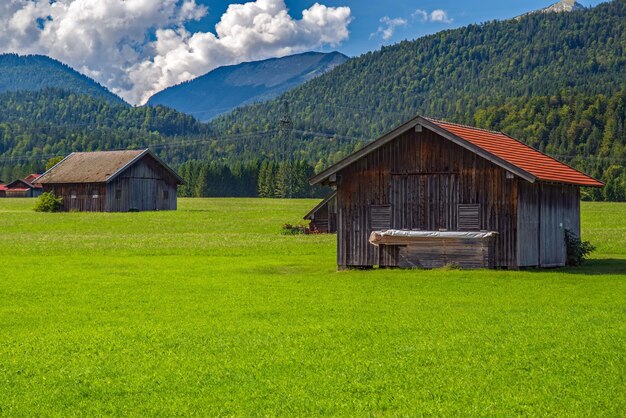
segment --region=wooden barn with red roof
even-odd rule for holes
[[[505,134],[417,116],[310,179],[311,184],[324,184],[336,188],[337,234],[337,260],[339,268],[400,267],[433,267],[454,264],[464,267],[487,267],[508,268],[564,266],[566,262],[565,229],[580,237],[580,187],[603,187],[602,183]]]

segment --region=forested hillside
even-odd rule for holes
[[[315,171],[308,159],[301,158],[297,161],[276,161],[288,159],[267,144],[268,152],[255,155],[243,154],[233,145],[243,143],[264,144],[265,135],[242,136],[238,135],[228,137],[212,132],[209,126],[201,123],[189,116],[166,107],[132,107],[111,103],[101,98],[75,94],[63,90],[45,89],[38,92],[0,92],[0,179],[7,181],[35,172],[42,172],[50,159],[56,160],[74,151],[90,151],[150,147],[183,175],[187,182],[181,189],[182,196],[237,196],[306,197],[323,195],[325,190],[308,186],[307,180]],[[272,133],[276,139],[283,138],[284,134],[277,131]]]
[[[15,54],[0,54],[0,92],[11,91],[38,91],[45,88],[55,88],[62,89],[79,94],[85,94],[104,99],[112,103],[123,104],[123,100],[90,78],[76,71],[67,65],[46,56],[38,55],[30,55],[22,56]]]
[[[41,170],[48,158],[65,155],[71,152],[145,147],[150,145],[156,148],[166,157],[174,162],[186,159],[188,150],[183,150],[184,156],[174,147],[181,144],[181,133],[189,141],[207,138],[209,126],[197,122],[194,118],[164,107],[130,107],[123,104],[113,104],[106,100],[85,95],[79,95],[62,90],[46,89],[38,92],[6,92],[0,94],[0,179],[11,179],[33,171]],[[165,145],[172,146],[170,155]]]
[[[462,121],[472,121],[476,109],[507,101],[512,98],[556,94],[561,92],[610,95],[626,87],[626,0],[617,0],[591,9],[558,14],[532,14],[518,20],[497,21],[442,32],[412,41],[406,41],[354,59],[326,74],[267,103],[243,108],[215,121],[214,125],[238,131],[262,129],[280,119],[283,113],[283,102],[288,102],[290,114],[296,127],[303,129],[373,138],[408,116],[416,113]]]
[[[266,103],[242,108],[213,122],[215,128],[228,133],[263,132],[277,125],[284,116],[286,106],[295,130],[315,133],[307,136],[293,135],[285,147],[294,150],[308,148],[321,168],[413,115],[420,114],[504,131],[534,145],[558,158],[605,180],[614,179],[616,174],[624,171],[625,118],[624,97],[626,86],[626,0],[617,0],[589,9],[559,14],[532,14],[519,19],[491,22],[448,31],[387,47],[351,60],[331,72]],[[258,151],[253,144],[245,144],[252,154]],[[318,134],[337,135],[333,141]],[[622,176],[622,186],[626,188],[626,177]]]

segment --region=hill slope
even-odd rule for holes
[[[71,152],[133,148],[152,146],[171,162],[179,162],[198,152],[197,146],[178,148],[182,141],[208,137],[210,133],[208,126],[200,123],[191,117],[166,107],[130,107],[125,104],[116,104],[102,98],[54,89],[44,89],[36,92],[26,91],[0,93],[0,178],[5,179],[17,178],[30,172],[41,170],[48,158],[66,155]],[[165,149],[167,145],[175,145],[170,149]],[[180,152],[186,153],[181,157]]]
[[[518,20],[497,21],[441,32],[412,41],[407,41],[352,59],[334,70],[286,93],[276,100],[236,110],[231,114],[214,120],[214,125],[224,128],[251,130],[268,125],[276,125],[283,113],[283,102],[288,101],[294,125],[304,129],[372,138],[415,113],[473,123],[474,112],[478,108],[504,102],[510,98],[557,94],[560,90],[588,94],[614,94],[626,85],[626,0],[618,0],[592,8],[568,13],[532,14]]]
[[[332,162],[415,114],[421,114],[504,131],[530,143],[566,162],[572,162],[582,152],[588,152],[584,168],[599,177],[613,164],[624,165],[624,147],[626,143],[624,112],[621,106],[626,83],[626,0],[616,0],[593,8],[563,13],[536,13],[517,19],[490,22],[442,32],[412,41],[407,41],[352,59],[334,70],[286,93],[275,100],[239,109],[212,122],[213,126],[228,133],[258,131],[279,125],[284,112],[283,102],[289,103],[289,115],[296,130],[314,132],[310,135],[295,134],[285,146],[293,151],[304,148],[315,149],[314,143],[329,144],[336,152],[316,155],[320,167]],[[535,97],[543,105],[521,112]],[[506,118],[508,111],[516,114],[515,122]],[[604,145],[605,155],[598,156],[601,141]],[[613,102],[611,114],[605,110]]]
[[[195,79],[166,89],[148,99],[147,105],[164,105],[192,115],[203,121],[209,120],[220,114],[226,113],[243,104],[258,102],[271,99],[284,92],[324,73],[347,61],[348,57],[337,52],[327,53],[310,52],[285,57],[221,67]]]
[[[47,88],[55,88],[62,89],[76,93],[102,98],[112,103],[124,104],[123,100],[90,78],[76,71],[70,67],[58,61],[43,55],[27,55],[23,56],[15,54],[0,54],[0,92],[11,91],[36,91]]]

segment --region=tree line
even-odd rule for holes
[[[330,191],[326,188],[319,186],[309,186],[308,179],[314,175],[314,167],[304,160],[273,161],[269,160],[236,163],[232,165],[211,161],[190,160],[180,165],[177,171],[186,183],[179,187],[179,196],[184,197],[254,197],[277,198],[305,198],[322,197]]]

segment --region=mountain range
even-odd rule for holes
[[[67,65],[49,57],[41,55],[0,54],[0,92],[11,91],[36,91],[47,88],[54,88],[67,90],[75,93],[84,94],[100,98],[112,103],[122,104],[126,102],[92,79],[78,72]]]
[[[269,100],[292,88],[300,85],[331,70],[347,61],[349,57],[337,52],[328,53],[308,52],[300,54],[260,61],[243,63],[236,65],[220,67],[200,77],[168,88],[152,96],[148,101],[147,105],[164,105],[191,115],[202,121],[207,121],[218,115],[226,113],[241,105]]]
[[[262,130],[269,126],[277,126],[284,113],[284,102],[289,104],[289,116],[297,129],[362,138],[363,142],[373,138],[417,113],[471,124],[475,123],[475,110],[495,105],[501,105],[512,99],[561,94],[610,95],[626,88],[626,0],[616,0],[591,8],[568,13],[530,14],[519,20],[494,21],[441,32],[411,41],[404,41],[352,59],[330,72],[289,91],[274,100],[241,108],[212,122],[217,129],[232,133]],[[533,138],[526,138],[549,149],[548,138]]]

